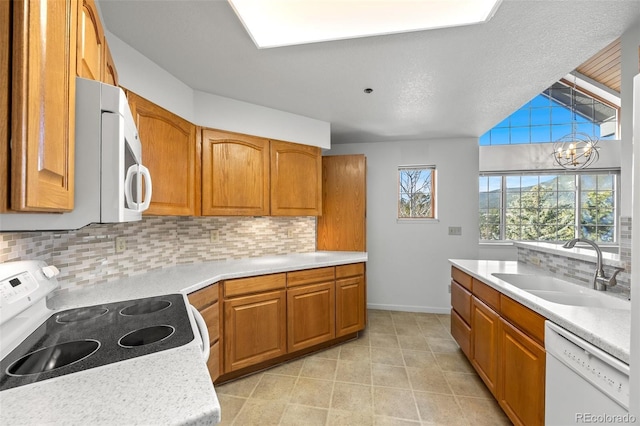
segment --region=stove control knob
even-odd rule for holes
[[[42,270],[43,274],[49,279],[50,279],[56,276],[60,273],[57,267],[51,265],[49,266],[43,267]]]

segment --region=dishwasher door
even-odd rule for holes
[[[629,366],[587,342],[552,323],[547,321],[545,327],[546,365],[545,414],[545,426],[563,426],[593,423],[598,424],[622,424],[631,422],[628,412],[629,396]]]

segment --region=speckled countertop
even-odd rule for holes
[[[220,406],[206,366],[197,339],[187,345],[124,361],[0,392],[0,420],[3,424],[20,425],[46,424],[85,425],[162,424],[209,425],[219,422],[221,417]],[[180,265],[106,283],[56,291],[48,301],[49,308],[55,311],[71,308],[174,293],[188,294],[225,279],[362,262],[367,262],[367,252],[315,252],[312,253],[284,255]]]
[[[553,322],[628,364],[630,360],[630,310],[587,307],[564,305],[547,301],[531,294],[493,276],[494,273],[534,274],[552,276],[550,272],[516,261],[450,259],[451,264],[533,310]],[[613,297],[603,293],[602,297]]]

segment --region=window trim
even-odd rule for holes
[[[565,175],[576,176],[576,196],[574,234],[578,238],[580,226],[580,219],[582,216],[582,198],[581,179],[578,178],[579,175],[589,175],[606,174],[614,176],[613,188],[614,194],[614,241],[610,243],[597,243],[600,245],[619,245],[619,213],[621,199],[620,186],[621,170],[617,168],[611,168],[609,169],[589,169],[577,171],[563,170],[538,170],[516,171],[500,172],[496,171],[490,172],[479,172],[478,178],[485,177],[496,176],[501,177],[500,204],[500,240],[494,240],[482,239],[479,233],[478,238],[479,244],[507,244],[515,240],[505,239],[506,233],[506,220],[507,206],[506,187],[506,180],[508,176],[520,176]],[[560,241],[549,241],[545,240],[542,242],[557,243]],[[528,241],[538,241],[536,240],[525,240]],[[480,208],[478,212],[480,215]]]
[[[413,165],[401,165],[397,166],[397,192],[396,201],[397,205],[396,212],[396,219],[398,223],[405,223],[409,222],[413,223],[424,222],[438,222],[437,207],[437,168],[435,164],[415,164]],[[402,192],[401,189],[401,182],[400,175],[401,171],[407,169],[417,169],[430,170],[431,176],[430,193],[432,194],[431,201],[431,216],[413,217],[400,217],[400,204]]]

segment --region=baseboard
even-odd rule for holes
[[[420,306],[395,305],[381,304],[370,304],[366,304],[368,309],[387,310],[409,312],[432,313],[437,314],[449,314],[451,309],[451,308],[428,307]]]

